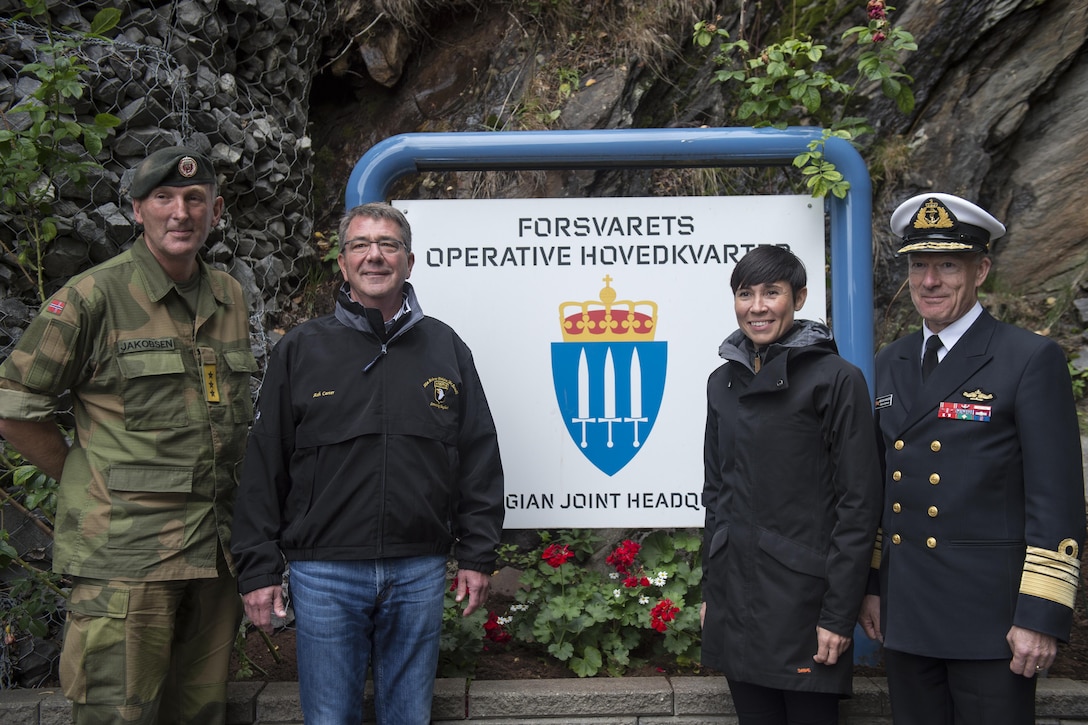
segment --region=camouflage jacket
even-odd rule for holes
[[[253,409],[248,382],[257,365],[249,344],[247,307],[241,287],[233,278],[200,262],[201,285],[196,319],[141,237],[130,250],[72,279],[47,302],[0,368],[0,418],[34,421],[51,420],[63,392],[71,391],[76,430],[74,443],[66,459],[59,488],[53,570],[78,576],[138,580],[172,580],[216,577],[218,549],[231,561],[229,532],[238,475]]]

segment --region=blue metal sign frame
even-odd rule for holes
[[[344,194],[347,208],[366,202],[386,200],[393,182],[409,174],[429,171],[510,170],[751,166],[788,166],[796,156],[808,150],[809,143],[822,137],[822,128],[796,127],[785,129],[731,127],[721,128],[497,132],[411,133],[390,137],[372,147],[355,165]],[[863,371],[871,389],[873,365],[873,309],[871,220],[872,208],[872,186],[867,167],[856,149],[843,139],[829,138],[823,153],[851,186],[844,200],[829,196],[825,202],[830,218],[831,252],[832,321],[841,354]]]

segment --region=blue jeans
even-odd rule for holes
[[[296,640],[301,704],[307,725],[346,725],[364,722],[363,696],[368,664],[373,670],[376,722],[403,725],[429,724],[438,659],[445,586],[446,556],[425,556],[404,558],[351,561],[293,561],[290,568],[290,594],[296,618]]]

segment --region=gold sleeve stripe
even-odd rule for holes
[[[882,558],[882,531],[878,529],[875,540],[871,560],[871,568],[880,570]]]
[[[1027,550],[1020,589],[1020,593],[1049,600],[1073,609],[1075,596],[1080,580],[1080,563],[1079,559],[1061,551],[1053,551],[1038,547],[1028,546]],[[1077,553],[1077,547],[1075,543],[1069,546],[1063,541],[1060,549]]]

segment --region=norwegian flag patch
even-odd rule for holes
[[[58,315],[62,313],[67,303],[61,300],[55,299],[49,303],[47,307],[47,311]]]

